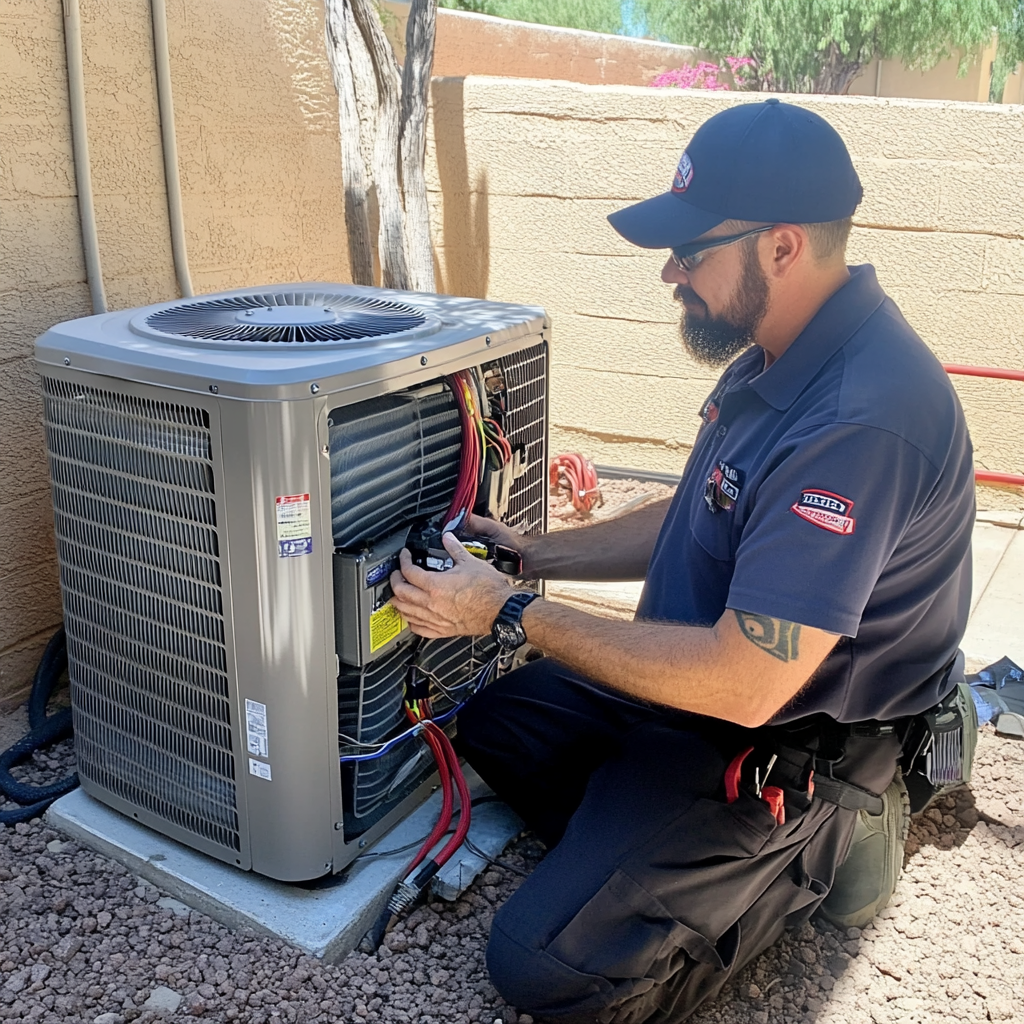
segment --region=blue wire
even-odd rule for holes
[[[348,763],[368,761],[380,758],[400,743],[423,731],[425,727],[423,723],[419,723],[388,741],[378,750],[367,754],[346,755],[339,758],[340,763]],[[443,714],[430,720],[436,725],[441,725],[455,715],[468,702],[468,698],[454,706]],[[495,663],[487,663],[480,671],[470,696],[474,694],[482,684],[483,680],[493,667]]]

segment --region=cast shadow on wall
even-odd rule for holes
[[[465,131],[464,78],[438,78],[432,83],[434,143],[443,210],[441,238],[434,237],[435,259],[435,275],[439,292],[484,299],[488,291],[490,252],[488,178],[485,168],[476,172],[471,185]],[[438,259],[438,251],[443,252],[443,259]]]

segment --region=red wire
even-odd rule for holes
[[[578,453],[565,453],[552,459],[549,472],[549,483],[552,488],[561,486],[569,491],[572,503],[575,509],[584,514],[589,513],[596,504],[600,504],[600,494],[596,469],[591,461]]]
[[[471,795],[457,756],[447,735],[432,722],[428,722],[426,732],[435,731],[439,742],[445,752],[460,799],[460,819],[455,833],[439,854],[434,859],[439,866],[444,864],[461,847],[467,836],[470,828],[471,810]]]
[[[426,857],[447,831],[453,817],[454,801],[452,782],[445,750],[437,739],[436,732],[442,732],[430,722],[423,731],[423,736],[431,750],[436,761],[442,787],[443,799],[441,813],[432,831],[405,871],[405,876],[409,875]],[[416,720],[408,710],[407,716],[412,720]],[[460,801],[463,794],[460,788]]]

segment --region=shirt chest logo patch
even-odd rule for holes
[[[730,466],[720,459],[706,482],[704,498],[708,508],[713,514],[721,510],[731,511],[739,497],[744,478],[743,471]]]
[[[849,535],[855,532],[856,521],[850,514],[854,504],[852,500],[828,491],[817,489],[804,489],[799,500],[791,506],[791,511],[807,521],[825,530],[842,535]]]

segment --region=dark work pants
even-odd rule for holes
[[[566,1024],[625,1024],[681,1021],[789,926],[804,922],[823,899],[848,848],[856,814],[806,796],[808,757],[790,753],[778,760],[768,781],[785,789],[786,823],[776,826],[771,810],[745,786],[736,802],[726,803],[722,777],[733,756],[748,746],[758,747],[746,762],[766,766],[765,733],[640,704],[587,682],[550,659],[526,665],[480,692],[459,715],[458,746],[471,765],[550,847],[548,855],[495,916],[487,954],[488,967],[497,990],[518,1009]],[[880,794],[892,778],[898,752],[894,742],[867,741],[837,775]]]

